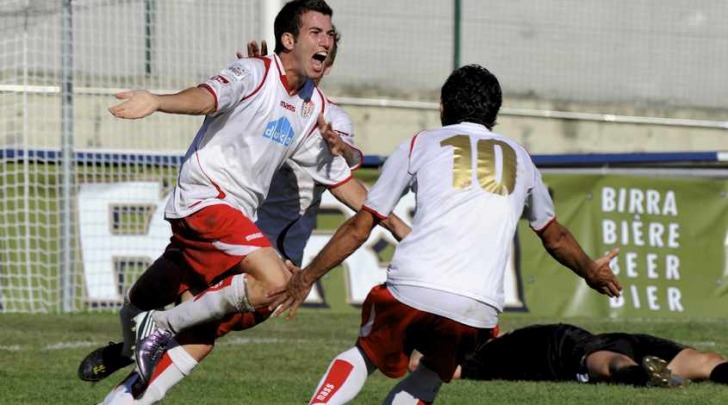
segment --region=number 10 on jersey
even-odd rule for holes
[[[505,196],[513,192],[515,184],[517,159],[515,151],[507,143],[492,139],[476,141],[476,161],[473,165],[473,154],[470,137],[466,135],[457,135],[440,141],[440,146],[453,146],[453,171],[452,186],[456,189],[466,189],[471,187],[473,183],[473,172],[475,171],[477,182],[484,191]]]

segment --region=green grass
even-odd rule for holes
[[[293,322],[274,319],[252,330],[232,333],[221,340],[212,355],[202,363],[194,373],[171,392],[164,403],[181,404],[305,404],[332,357],[354,344],[358,329],[358,314],[305,310]],[[0,404],[92,404],[98,402],[124,374],[120,373],[96,385],[77,380],[76,370],[79,360],[93,348],[118,338],[118,321],[116,315],[107,313],[69,315],[0,315]],[[694,384],[684,389],[669,390],[569,383],[487,382],[457,381],[442,388],[437,404],[685,404],[728,404],[728,387],[709,383]],[[569,321],[597,332],[613,331],[644,332],[655,334],[693,345],[700,349],[728,353],[728,339],[725,320],[680,320],[650,319],[632,320],[578,319]],[[368,381],[354,404],[379,404],[395,382],[376,372]],[[540,319],[520,314],[504,314],[501,324],[507,329],[537,322],[556,322],[556,319]]]

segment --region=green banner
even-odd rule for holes
[[[625,289],[619,299],[609,299],[591,290],[582,280],[560,265],[545,252],[538,237],[523,223],[520,228],[520,279],[525,307],[529,313],[547,316],[633,317],[656,316],[728,316],[728,265],[726,261],[726,234],[728,230],[728,181],[702,178],[674,178],[622,175],[546,174],[544,180],[553,192],[558,220],[569,228],[587,253],[594,258],[618,246],[621,252],[612,265]]]
[[[728,316],[728,282],[726,256],[726,239],[728,231],[728,180],[690,177],[653,177],[609,174],[595,175],[574,172],[570,174],[545,174],[544,179],[553,192],[558,220],[569,228],[591,257],[600,256],[617,246],[622,250],[613,265],[624,287],[622,298],[610,300],[588,288],[584,282],[549,256],[524,219],[520,223],[513,253],[506,270],[504,287],[506,311],[524,311],[544,316],[633,317],[656,316]],[[131,264],[152,261],[168,244],[170,231],[162,216],[165,199],[157,182],[81,184],[78,195],[78,225],[86,285],[85,299],[90,305],[121,302],[126,287],[123,282],[134,274],[119,272],[119,259]],[[357,311],[372,287],[386,280],[387,267],[397,241],[383,228],[376,227],[367,241],[338,268],[326,275],[306,300],[307,307],[349,312]],[[308,241],[304,254],[304,264],[311,260],[329,240],[337,226],[353,213],[328,193],[324,193],[317,229]],[[155,206],[146,234],[122,235],[113,232],[115,221],[130,220],[137,217],[120,215],[112,216],[109,212],[124,212],[125,203],[128,207]],[[396,214],[411,224],[416,202],[410,192],[402,198],[395,210]]]

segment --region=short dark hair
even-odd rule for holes
[[[496,125],[496,118],[502,102],[502,94],[498,80],[492,73],[480,65],[473,64],[461,67],[452,72],[442,87],[441,92],[441,102],[443,107],[442,120],[442,125],[451,125],[467,121],[484,125],[490,130]]]
[[[307,12],[311,11],[315,11],[328,16],[333,16],[333,11],[324,0],[292,0],[285,4],[276,17],[274,22],[275,46],[274,53],[280,53],[284,51],[284,47],[281,40],[281,36],[285,33],[289,33],[293,34],[294,38],[298,37],[300,28],[302,23],[301,16]]]

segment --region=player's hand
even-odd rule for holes
[[[268,50],[266,40],[262,40],[259,48],[257,41],[252,41],[248,42],[247,47],[247,56],[240,51],[236,52],[236,56],[240,59],[240,58],[251,57],[257,57],[264,56],[268,54]]]
[[[323,114],[319,114],[318,120],[319,130],[323,139],[325,140],[330,151],[333,155],[338,156],[342,156],[346,151],[348,146],[346,144],[341,138],[341,136],[333,130],[330,123],[326,122],[323,116]]]
[[[272,317],[277,317],[289,310],[286,320],[292,319],[295,315],[297,310],[309,294],[316,280],[308,280],[305,273],[289,261],[285,263],[292,274],[292,276],[285,287],[272,291],[267,295],[274,300],[269,306],[269,310],[273,311]]]
[[[615,248],[602,257],[594,261],[592,269],[585,277],[586,283],[593,289],[610,297],[618,297],[622,289],[622,286],[609,265],[611,261],[619,252],[619,248]]]
[[[110,108],[109,112],[113,115],[119,118],[130,119],[137,119],[146,117],[156,111],[160,108],[160,103],[156,96],[145,90],[135,90],[133,91],[128,91],[115,94],[116,98],[124,101]]]

